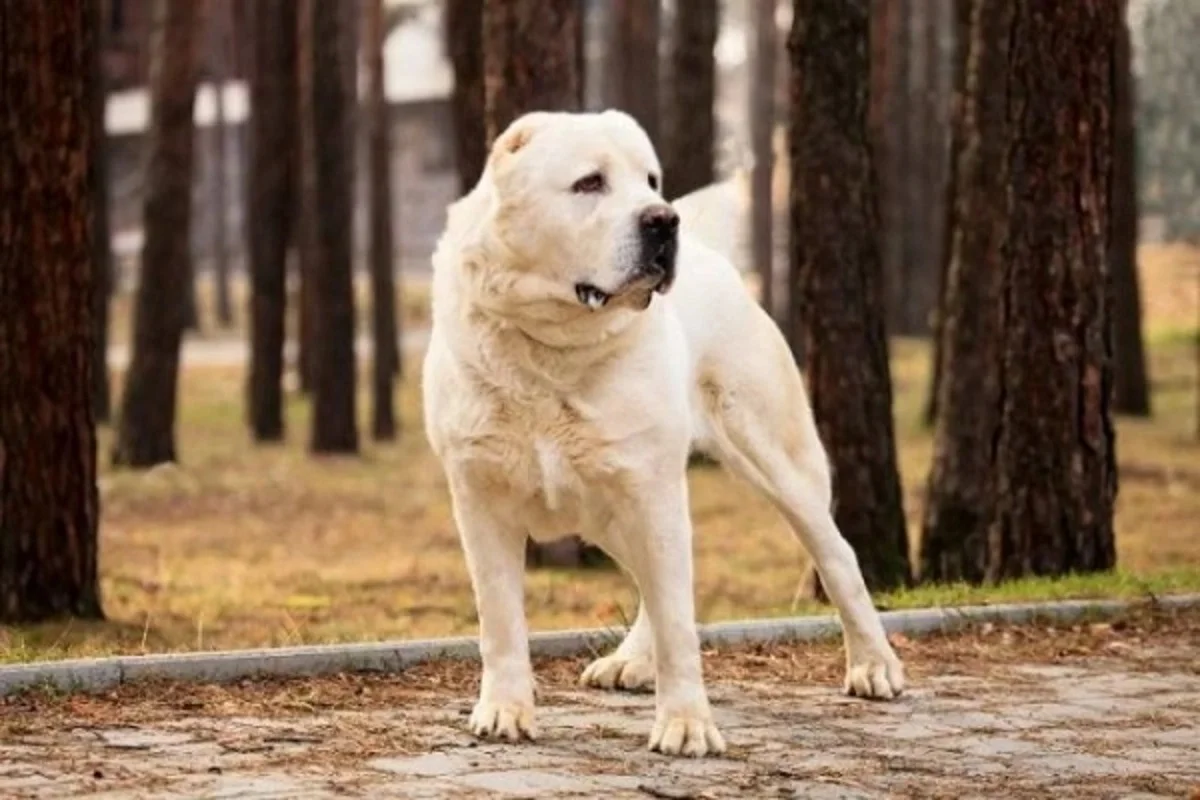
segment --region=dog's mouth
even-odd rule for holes
[[[576,283],[574,289],[579,303],[594,311],[605,307],[613,298],[626,293],[637,294],[645,298],[645,305],[649,304],[650,293],[664,294],[670,289],[673,282],[675,253],[673,247],[664,246],[640,269],[630,278],[614,291],[609,291],[587,282]]]

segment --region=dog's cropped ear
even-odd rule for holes
[[[517,153],[528,145],[537,131],[544,126],[551,115],[547,112],[530,112],[516,119],[495,139],[492,149],[491,158],[493,162],[498,162],[506,157]]]

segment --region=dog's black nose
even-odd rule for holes
[[[656,204],[643,209],[639,216],[639,225],[643,234],[661,240],[669,238],[675,234],[679,225],[679,216],[670,205],[662,204]]]

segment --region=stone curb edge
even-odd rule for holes
[[[115,657],[31,663],[0,667],[0,696],[32,688],[50,688],[62,692],[107,690],[122,684],[146,680],[227,682],[256,677],[308,677],[343,672],[398,672],[420,663],[443,658],[478,659],[478,642],[474,636],[378,643],[307,646],[272,649]],[[1140,607],[1175,609],[1200,607],[1200,594],[1162,596],[1141,600],[1081,600],[890,611],[881,614],[887,632],[914,636],[957,629],[966,625],[990,622],[1022,624],[1038,621],[1069,623],[1083,618],[1113,616]],[[714,647],[782,641],[812,641],[836,636],[841,630],[836,616],[824,616],[713,623],[699,626],[703,646]],[[570,656],[598,651],[617,642],[622,632],[614,628],[535,633],[531,637],[531,653],[536,657]]]

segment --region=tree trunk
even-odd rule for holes
[[[213,238],[213,268],[217,324],[226,329],[234,324],[230,286],[230,269],[228,225],[229,208],[227,139],[228,131],[225,98],[225,87],[228,79],[230,52],[229,48],[232,6],[227,2],[209,2],[214,69],[213,80],[215,117],[212,133],[214,171],[211,214],[214,221]]]
[[[776,120],[775,109],[778,35],[775,18],[778,0],[752,0],[752,18],[748,36],[751,55],[751,77],[749,90],[751,142],[754,162],[751,173],[751,234],[754,265],[759,276],[761,304],[774,319],[780,318],[774,295],[774,259],[772,177],[774,172],[773,137]]]
[[[355,98],[351,91],[346,25],[349,17],[339,4],[313,1],[311,8],[311,62],[312,78],[311,115],[300,123],[311,128],[315,196],[311,208],[320,210],[316,215],[317,257],[312,270],[314,296],[312,374],[313,409],[310,448],[315,453],[357,453],[355,326],[352,267],[353,173],[354,138],[351,122]]]
[[[1115,563],[1113,521],[1116,475],[1111,411],[1112,367],[1107,249],[1109,188],[1112,176],[1113,58],[1121,18],[1119,4],[1108,0],[1077,0],[1068,4],[1019,4],[1013,21],[1009,67],[1012,95],[1008,149],[1013,164],[1008,187],[1012,218],[1002,255],[1005,274],[1003,378],[1004,393],[994,466],[998,479],[996,518],[989,529],[988,578],[995,580],[1031,574],[1050,575],[1111,569]]]
[[[291,0],[256,0],[252,34],[254,67],[250,76],[251,114],[251,148],[246,226],[251,288],[250,312],[249,423],[255,441],[282,441],[285,431],[283,389],[288,245],[292,236],[297,181],[295,175],[298,162],[297,124],[296,3]]]
[[[384,82],[384,26],[382,0],[368,0],[365,42],[368,49],[367,66],[368,75],[369,197],[373,356],[372,405],[372,429],[375,440],[390,441],[397,435],[393,391],[394,380],[400,370],[400,359],[393,257],[394,252],[391,186],[391,150]]]
[[[873,0],[873,14],[879,14],[877,40],[882,39],[876,51],[886,59],[875,72],[873,88],[884,94],[871,105],[880,119],[873,142],[878,157],[876,170],[879,180],[881,232],[881,258],[883,266],[885,291],[890,327],[895,327],[895,310],[904,279],[908,237],[906,207],[906,189],[911,173],[908,156],[910,135],[909,116],[912,103],[908,81],[911,41],[909,26],[911,0]]]
[[[64,0],[58,3],[0,4],[0,218],[0,442],[0,624],[26,623],[66,615],[96,619],[102,618],[97,575],[97,536],[99,509],[92,377],[97,283],[89,184],[96,179],[91,164],[101,132],[93,129],[99,80],[90,73],[97,63],[99,18],[89,0]]]
[[[193,112],[198,76],[196,40],[200,6],[190,0],[159,0],[156,41],[158,50],[151,82],[152,109],[143,224],[145,235],[135,313],[133,358],[127,374],[113,462],[118,465],[142,468],[176,460],[175,423],[181,338],[187,323],[187,300],[192,281],[190,241],[194,135]]]
[[[1013,13],[1011,4],[994,0],[969,0],[967,79],[956,128],[961,137],[957,158],[952,248],[941,304],[941,347],[933,464],[930,475],[921,546],[921,578],[925,581],[984,581],[987,569],[987,538],[997,485],[992,466],[994,435],[999,424],[1003,390],[1000,364],[1004,318],[1002,246],[1006,240],[1010,214],[1006,199],[1009,166],[1004,159],[1010,124],[1005,115],[1011,77],[1007,73]]]
[[[299,279],[297,370],[299,387],[302,393],[310,393],[314,380],[315,330],[316,265],[319,259],[319,240],[317,224],[316,152],[311,121],[314,117],[313,104],[313,27],[312,0],[297,0],[297,153],[296,226],[295,230],[296,266]]]
[[[517,117],[532,110],[576,110],[579,102],[576,48],[579,39],[575,34],[581,5],[575,0],[485,0],[483,27],[488,145]],[[600,550],[586,545],[576,535],[548,544],[527,543],[527,563],[531,566],[577,566],[606,560]]]
[[[1087,0],[1044,7],[975,0],[967,116],[968,143],[960,167],[955,256],[948,276],[943,371],[923,557],[927,577],[998,580],[1032,574],[1053,575],[1109,569],[1114,565],[1112,514],[1116,483],[1110,401],[1112,382],[1107,244],[1113,136],[1113,60],[1120,11],[1109,0]]]
[[[715,65],[714,52],[719,24],[718,0],[688,0],[686,14],[681,8],[674,18],[675,35],[672,53],[672,89],[667,117],[669,128],[665,159],[664,188],[670,198],[677,198],[714,182],[713,162],[716,131],[715,102]]]
[[[1127,24],[1123,20],[1119,28],[1113,68],[1115,97],[1113,167],[1111,207],[1111,270],[1114,330],[1114,388],[1113,407],[1115,412],[1141,417],[1150,417],[1151,404],[1143,339],[1141,306],[1137,262],[1139,212],[1136,171],[1137,135],[1134,116],[1135,103],[1130,34]]]
[[[894,442],[891,389],[885,328],[876,185],[867,132],[869,68],[869,4],[829,0],[797,0],[789,43],[792,85],[789,145],[791,168],[791,254],[794,328],[803,332],[806,372],[818,428],[829,453],[834,476],[834,517],[858,557],[868,586],[878,591],[905,585],[909,579],[907,539]]]
[[[965,101],[971,30],[972,0],[954,0],[951,10],[953,47],[950,65],[952,85],[948,131],[946,170],[943,178],[941,211],[944,217],[940,232],[942,237],[939,254],[938,295],[932,318],[932,334],[930,368],[930,388],[923,414],[923,423],[932,428],[937,414],[939,389],[942,376],[942,355],[946,286],[953,254],[957,209],[957,193],[959,160],[965,147]]]
[[[487,138],[484,113],[483,52],[483,0],[447,0],[445,8],[445,22],[446,44],[454,74],[454,83],[451,101],[455,138],[456,159],[461,193],[469,192],[480,179],[487,157]]]
[[[608,39],[605,56],[605,82],[604,91],[607,107],[624,110],[632,115],[645,130],[659,152],[663,152],[660,136],[660,102],[659,98],[660,68],[659,46],[661,27],[661,10],[659,0],[612,0],[608,5],[609,22]]]
[[[94,279],[93,315],[94,329],[94,344],[91,370],[93,415],[98,423],[108,423],[112,415],[110,375],[107,361],[110,301],[114,285],[111,234],[109,173],[105,122],[107,93],[102,69],[103,25],[100,4],[87,2],[87,13],[95,18],[88,21],[89,30],[94,31],[98,42],[87,50],[91,61],[86,70],[87,96],[90,108],[89,194],[91,198],[91,214]]]

